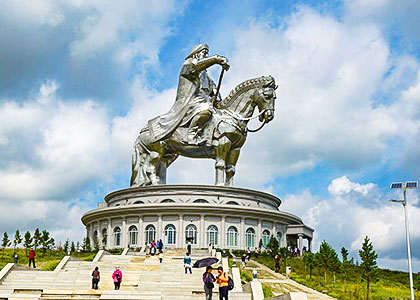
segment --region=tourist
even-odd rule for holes
[[[255,258],[258,258],[259,252],[258,248],[256,247],[254,251],[254,254]]]
[[[246,249],[247,253],[248,261],[250,260],[251,256],[251,251],[249,247],[247,247],[247,251]]]
[[[214,283],[216,280],[213,274],[212,275],[212,270],[213,270],[212,266],[207,266],[206,271],[203,275],[204,289],[206,297],[206,300],[212,300],[212,291],[214,287]]]
[[[162,263],[164,255],[163,252],[161,252],[158,254],[159,262]]]
[[[187,274],[187,270],[189,269],[190,274],[192,274],[191,259],[190,254],[191,253],[187,252],[185,257],[184,258],[184,262],[185,274]]]
[[[152,239],[150,253],[153,257],[156,253],[156,248],[157,246],[155,241],[153,240]]]
[[[122,272],[120,271],[118,266],[117,266],[112,276],[113,280],[114,280],[114,284],[115,290],[119,290],[122,280]]]
[[[242,264],[243,269],[245,269],[246,265],[246,261],[247,255],[244,253],[241,258]]]
[[[218,276],[216,277],[217,281],[217,283],[219,286],[219,300],[224,300],[222,299],[228,300],[228,290],[229,292],[228,286],[228,282],[229,278],[227,273],[225,272],[223,272],[223,267],[219,266],[221,267],[218,267]]]
[[[278,274],[280,267],[280,257],[279,252],[277,255],[276,253],[275,260],[275,272],[277,272]]]
[[[35,263],[35,251],[33,247],[30,248],[29,257],[29,267],[31,267],[31,261],[33,266],[35,268],[36,268]]]
[[[159,253],[161,253],[163,252],[163,242],[161,238],[159,241],[159,247],[158,245]]]
[[[100,275],[99,268],[97,267],[95,267],[94,271],[92,273],[92,289],[98,289],[98,284],[100,280]]]

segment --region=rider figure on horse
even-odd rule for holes
[[[216,87],[214,82],[207,73],[207,69],[215,64],[221,65],[224,70],[228,70],[230,66],[226,57],[216,55],[208,57],[209,47],[205,44],[198,44],[192,48],[191,52],[186,58],[181,68],[176,99],[174,104],[168,113],[159,116],[149,121],[148,124],[151,141],[159,141],[167,137],[173,133],[176,128],[188,126],[188,130],[183,140],[186,144],[198,145],[206,141],[202,135],[202,128],[210,118],[214,111],[212,101],[216,92]],[[220,101],[220,94],[218,98]]]

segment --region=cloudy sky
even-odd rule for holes
[[[167,111],[174,100],[180,66],[193,45],[203,41],[210,45],[210,53],[229,57],[231,68],[224,76],[222,96],[243,80],[264,75],[274,75],[278,85],[275,119],[257,134],[250,134],[239,160],[235,185],[272,192],[283,200],[281,209],[299,215],[305,223],[315,229],[315,247],[324,239],[338,250],[344,245],[355,258],[365,235],[370,237],[379,255],[379,266],[395,269],[407,269],[403,207],[387,200],[402,198],[401,192],[391,192],[388,185],[394,181],[418,180],[420,176],[420,34],[420,2],[416,0],[336,1],[175,1],[167,0],[145,1],[137,0],[115,1],[93,0],[0,0],[0,179],[0,231],[13,234],[15,230],[26,231],[37,227],[49,229],[58,240],[81,240],[85,234],[79,217],[92,208],[109,192],[128,187],[131,169],[131,149],[138,132],[150,118]],[[169,183],[190,183],[213,184],[213,161],[179,158],[169,170]],[[420,272],[420,203],[418,190],[409,190],[408,195],[414,271]],[[217,80],[221,67],[214,66],[209,73]]]

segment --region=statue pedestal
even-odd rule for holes
[[[260,239],[269,238],[271,234],[279,237],[284,247],[286,239],[282,238],[288,233],[289,228],[299,232],[303,237],[311,238],[313,230],[303,224],[302,220],[298,217],[289,213],[279,211],[281,200],[274,195],[254,190],[232,187],[200,185],[159,185],[153,186],[123,189],[108,194],[105,198],[105,203],[99,203],[98,208],[83,215],[82,220],[87,229],[87,234],[93,244],[98,241],[101,247],[109,248],[124,248],[128,245],[132,248],[138,248],[155,240],[162,239],[166,248],[185,248],[190,241],[192,248],[207,248],[210,243],[216,248],[229,249],[242,249],[257,247]]]

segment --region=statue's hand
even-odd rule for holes
[[[228,71],[230,67],[230,65],[228,59],[225,57],[221,56],[219,57],[220,59],[220,64],[224,70]]]

